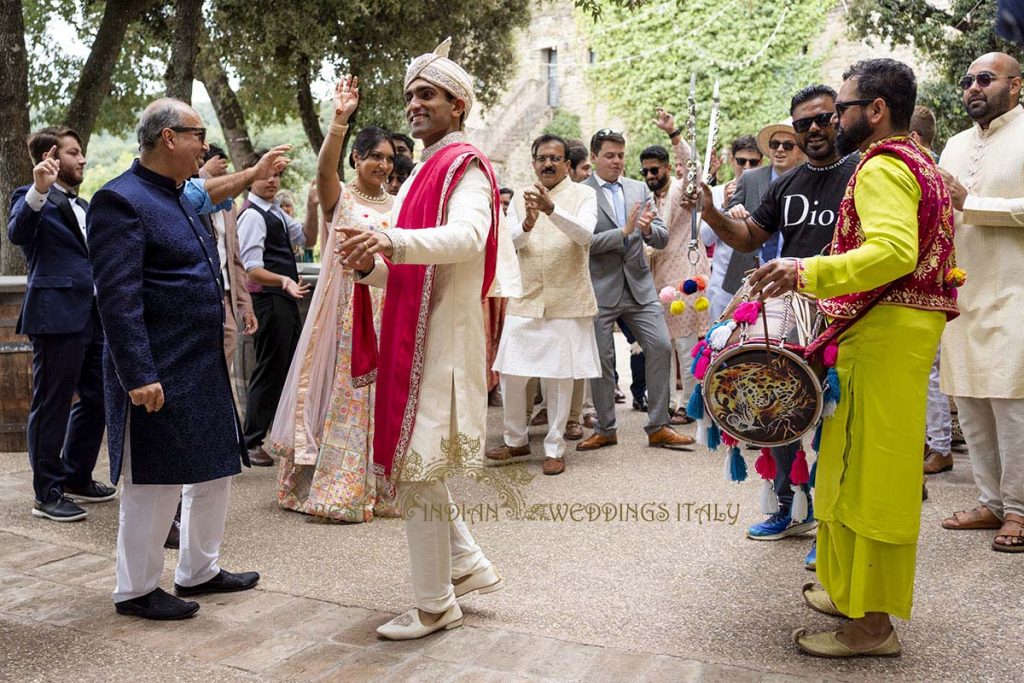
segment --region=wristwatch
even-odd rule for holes
[[[677,128],[667,135],[671,138],[670,139],[675,137],[681,135],[682,131],[682,128]]]

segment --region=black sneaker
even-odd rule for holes
[[[641,397],[637,399],[634,399],[632,403],[632,407],[634,411],[644,412],[648,412],[648,402],[646,397]]]
[[[101,483],[93,480],[91,483],[81,490],[75,490],[65,489],[65,496],[76,503],[93,503],[109,501],[115,498],[117,494],[116,488]]]
[[[209,581],[193,586],[181,586],[175,582],[174,588],[175,594],[181,597],[188,597],[210,593],[234,592],[247,590],[253,588],[258,582],[261,576],[256,572],[248,572],[232,573],[221,569],[219,574]]]
[[[171,595],[162,589],[158,588],[143,596],[129,600],[115,603],[115,608],[118,614],[154,620],[178,620],[191,617],[199,610],[200,605],[193,601],[186,601]]]
[[[62,496],[49,502],[43,503],[36,502],[31,513],[35,517],[44,518],[60,522],[67,522],[78,521],[86,518],[87,514],[86,510],[77,505],[66,497]]]

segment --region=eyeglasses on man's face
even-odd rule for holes
[[[790,152],[796,147],[796,143],[791,141],[772,140],[767,144],[772,151],[777,150],[781,146],[785,152]]]
[[[834,112],[825,112],[816,115],[795,120],[792,124],[795,131],[802,134],[808,132],[812,125],[816,125],[821,129],[827,128],[832,126],[832,119]]]
[[[555,164],[563,162],[566,159],[560,155],[535,155],[533,158],[534,162],[541,164],[550,162]]]
[[[201,142],[205,142],[207,130],[205,127],[196,127],[172,126],[169,130],[180,133],[194,133]]]
[[[965,91],[971,88],[975,80],[981,88],[985,88],[991,85],[992,81],[1004,79],[1011,79],[1016,77],[1010,76],[1004,77],[998,76],[989,72],[982,72],[976,75],[967,74],[958,82],[961,89]]]

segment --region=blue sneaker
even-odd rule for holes
[[[787,529],[790,528],[792,520],[788,509],[785,510],[780,508],[777,512],[771,515],[764,521],[748,528],[747,533],[747,537],[754,540],[777,540],[788,536]]]
[[[808,513],[805,519],[801,522],[792,524],[786,531],[786,536],[801,534],[813,531],[817,526],[817,522],[814,514],[813,503],[809,501],[808,509]]]
[[[816,539],[812,544],[812,545],[804,560],[804,568],[809,571],[816,572]]]

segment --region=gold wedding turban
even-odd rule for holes
[[[452,37],[448,37],[431,52],[415,58],[406,71],[404,82],[404,87],[408,87],[410,83],[418,78],[425,80],[447,91],[457,98],[465,102],[467,115],[472,107],[474,101],[473,94],[473,80],[465,70],[448,57]]]

